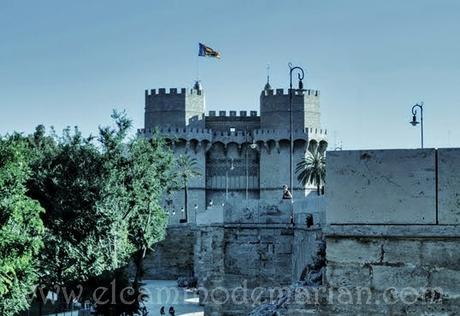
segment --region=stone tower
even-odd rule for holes
[[[256,131],[256,140],[264,146],[265,150],[261,151],[260,158],[260,168],[268,172],[261,172],[260,187],[260,195],[262,199],[267,199],[277,193],[283,184],[289,184],[290,180],[289,154],[290,150],[290,91],[281,89],[274,90],[267,84],[260,96],[260,118],[261,123],[260,130]],[[318,90],[292,89],[292,112],[294,148],[293,153],[294,170],[296,165],[305,155],[308,148],[313,149],[321,142],[321,150],[326,150],[326,145],[320,123],[320,105],[319,98],[320,94]],[[297,181],[294,174],[294,188],[295,194],[306,194],[305,189]]]
[[[260,99],[261,129],[282,129],[289,128],[290,122],[289,110],[290,112],[289,90],[277,89],[264,89],[261,94]],[[309,128],[320,128],[320,113],[319,90],[304,90],[292,89],[292,109],[294,130]]]
[[[203,91],[198,81],[190,91],[183,88],[179,91],[175,88],[171,88],[168,94],[164,88],[156,90],[145,91],[145,128],[158,127],[162,128],[169,127],[186,128],[184,127],[197,128],[204,128],[204,112],[205,100]]]
[[[164,138],[170,141],[175,155],[186,155],[196,160],[196,167],[201,175],[193,178],[189,182],[189,193],[187,207],[185,207],[185,201],[183,192],[177,192],[172,195],[165,198],[165,209],[169,211],[170,217],[170,223],[176,223],[185,219],[185,209],[188,210],[188,221],[193,222],[197,209],[204,209],[206,205],[205,186],[204,176],[206,172],[205,163],[206,144],[211,143],[211,136],[205,128],[204,114],[205,100],[204,92],[199,82],[196,82],[192,89],[188,90],[184,88],[180,89],[172,88],[168,92],[163,88],[156,90],[145,91],[145,128],[139,131],[147,137],[151,137],[156,128]]]
[[[168,94],[165,89],[145,91],[145,128],[138,133],[150,138],[154,129],[158,129],[162,136],[169,140],[176,155],[187,155],[196,159],[201,175],[192,179],[189,184],[188,219],[193,222],[196,212],[209,207],[211,203],[215,207],[222,207],[228,199],[243,200],[280,200],[282,193],[282,186],[289,183],[290,124],[289,111],[289,92],[282,89],[273,90],[267,82],[260,96],[260,115],[255,111],[211,111],[205,116],[204,90],[198,82],[192,89],[170,89]],[[294,156],[294,165],[304,157],[308,149],[318,148],[324,152],[327,145],[326,130],[321,129],[320,120],[319,90],[302,90],[294,89],[292,93]],[[172,202],[164,207],[171,209],[170,223],[178,222],[184,216],[180,213],[184,208],[183,193],[178,192],[171,198]],[[303,187],[295,179],[294,198],[303,198],[315,188]]]

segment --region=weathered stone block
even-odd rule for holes
[[[339,239],[327,238],[327,249],[326,253],[327,261],[332,263],[336,262],[345,263],[355,263],[362,264],[372,262],[379,262],[381,255],[381,247],[384,242],[379,241],[362,238],[363,239]]]
[[[447,149],[438,149],[438,183],[439,211],[438,216],[440,224],[453,224],[460,225],[460,149],[456,148],[451,148]]]
[[[194,251],[195,235],[190,226],[169,226],[166,232],[166,235],[164,240],[156,244],[153,251],[148,252],[144,263],[146,270],[145,278],[156,279],[176,279],[179,277],[192,275],[194,268]]]
[[[274,262],[278,270],[284,270],[284,272],[290,273],[292,256],[290,255],[278,255],[274,258]]]
[[[460,271],[456,270],[440,268],[441,269],[435,269],[432,273],[432,282],[431,286],[434,288],[440,287],[438,288],[442,289],[443,294],[447,294],[450,297],[460,297]]]
[[[422,243],[420,240],[416,240],[392,239],[386,239],[383,244],[383,252],[382,254],[383,262],[393,264],[403,264],[407,266],[416,266],[422,264]]]
[[[425,241],[423,242],[421,254],[422,254],[422,263],[429,266],[436,267],[450,268],[451,269],[460,270],[460,241],[455,239],[449,241],[433,240],[435,241]]]
[[[374,150],[352,151],[332,151],[327,154],[328,174],[327,205],[326,220],[328,224],[436,224],[435,149],[429,149],[418,150]]]
[[[215,223],[223,223],[224,221],[224,212],[222,207],[218,206],[214,206],[196,214],[196,224],[199,225],[209,225]]]
[[[429,275],[428,271],[420,267],[392,266],[388,266],[384,265],[380,266],[372,265],[372,286],[377,290],[384,291],[390,288],[402,289],[403,288],[411,287],[418,289],[428,286],[428,281]]]
[[[360,265],[356,264],[328,264],[326,271],[326,278],[329,286],[333,288],[345,287],[349,288],[362,287],[370,287],[370,271],[368,267],[364,267]]]
[[[388,238],[409,239],[424,238],[440,240],[445,239],[449,239],[458,240],[460,237],[460,227],[457,225],[381,225],[354,225],[329,225],[323,228],[323,233],[329,238]]]
[[[259,261],[259,256],[257,252],[257,248],[253,245],[249,244],[238,244],[230,243],[226,245],[225,258],[226,266],[233,269],[237,269],[243,271],[250,267],[257,268]]]
[[[292,254],[293,238],[292,236],[280,236],[277,240],[274,248],[274,252],[277,254]]]
[[[320,306],[320,312],[317,314],[322,316],[337,315],[348,315],[366,316],[370,315],[375,316],[386,316],[390,315],[395,316],[402,316],[401,314],[389,312],[389,307],[384,305],[372,304],[328,304],[326,305]]]
[[[403,316],[408,315],[420,315],[441,316],[460,315],[460,307],[459,300],[443,299],[442,303],[438,302],[426,303],[425,302],[418,304],[419,303],[408,305],[406,304],[401,306],[399,310],[402,312],[399,315]]]

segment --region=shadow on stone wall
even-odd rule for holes
[[[180,277],[185,277],[192,276],[194,267],[193,263],[195,236],[191,226],[188,224],[182,224],[184,225],[169,226],[164,240],[156,244],[154,250],[147,254],[144,265],[146,269],[144,278],[147,279],[170,280],[176,280]]]

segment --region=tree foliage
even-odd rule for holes
[[[37,280],[37,256],[43,244],[41,239],[44,229],[40,216],[44,211],[37,202],[26,196],[25,183],[29,177],[30,171],[28,164],[28,152],[23,142],[19,141],[17,135],[0,140],[0,315],[14,315],[20,311],[26,309],[29,305],[27,297]]]
[[[124,113],[114,113],[112,117],[114,121],[114,127],[100,128],[99,137],[83,138],[78,129],[66,129],[62,136],[46,135],[41,127],[37,129],[36,133],[28,138],[33,154],[33,174],[28,184],[30,196],[39,201],[46,210],[43,220],[46,227],[45,246],[40,262],[42,283],[47,289],[52,289],[56,286],[67,287],[90,280],[96,280],[99,276],[104,278],[128,263],[132,256],[137,265],[135,287],[139,288],[139,284],[142,277],[142,262],[146,252],[155,242],[163,238],[166,226],[166,215],[160,203],[163,194],[168,187],[173,184],[172,177],[173,156],[158,136],[149,140],[142,138],[128,138],[131,122]],[[133,305],[134,310],[139,307],[137,303]]]
[[[137,267],[133,287],[138,292],[143,272],[142,263],[147,250],[156,242],[164,237],[166,225],[166,214],[160,205],[164,192],[176,186],[173,156],[161,138],[156,136],[149,140],[142,138],[128,138],[131,122],[124,113],[113,113],[114,127],[99,128],[99,137],[83,137],[78,128],[67,128],[59,137],[53,129],[48,134],[43,126],[38,126],[34,134],[27,136],[16,134],[6,140],[0,140],[0,309],[1,315],[9,315],[27,307],[26,294],[37,281],[46,290],[52,290],[60,295],[62,288],[75,288],[77,284],[95,285],[106,282],[107,278],[114,277],[126,284],[121,268],[133,257]],[[118,309],[130,315],[140,308],[138,301],[129,306]]]
[[[176,178],[181,180],[179,185],[184,189],[184,193],[185,221],[186,223],[188,220],[188,183],[190,179],[201,174],[197,166],[197,160],[187,155],[180,155],[176,160],[177,169],[176,170]]]
[[[192,178],[201,174],[198,168],[196,159],[191,157],[187,155],[179,155],[176,162],[178,167],[176,172],[181,179],[183,179],[184,185]]]
[[[123,142],[131,123],[125,116],[115,113],[114,118],[117,124],[117,129],[104,128],[100,130],[100,138],[103,148],[107,168],[111,170],[111,178],[108,189],[111,203],[120,207],[123,212],[119,214],[121,218],[128,226],[128,239],[135,252],[135,263],[137,264],[136,281],[140,281],[142,277],[142,261],[148,249],[156,242],[164,237],[167,217],[161,205],[161,200],[164,193],[175,187],[173,167],[174,160],[171,152],[167,149],[163,140],[155,135],[149,140],[142,138],[135,138],[127,143]]]
[[[326,177],[326,160],[324,154],[316,149],[308,151],[306,157],[297,163],[295,173],[296,171],[298,181],[304,186],[311,184],[316,186],[317,190],[317,194],[320,195],[321,187],[324,185]]]
[[[100,208],[99,203],[104,197],[104,185],[107,172],[104,168],[104,164],[98,149],[91,139],[83,138],[77,128],[73,132],[67,128],[60,138],[55,135],[47,137],[40,128],[31,138],[32,166],[33,172],[28,183],[29,195],[40,202],[47,212],[42,216],[46,229],[44,250],[41,254],[40,262],[41,282],[51,289],[56,286],[63,286],[71,282],[78,282],[100,273],[111,266],[111,257],[108,251],[112,238],[111,229],[114,224],[111,214]]]

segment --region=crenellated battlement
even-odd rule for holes
[[[255,141],[263,141],[265,142],[272,141],[289,140],[291,136],[290,129],[258,129],[253,132],[253,137]],[[314,140],[318,142],[322,141],[327,139],[327,130],[323,129],[315,128],[306,128],[304,129],[297,129],[293,130],[292,136],[294,141],[299,140]]]
[[[290,129],[258,129],[254,131],[254,135],[272,135],[289,134]],[[307,128],[303,129],[296,129],[292,132],[295,133],[315,134],[322,135],[327,135],[327,131],[326,129],[314,128]]]
[[[319,90],[308,89],[304,90],[292,89],[264,89],[261,94],[260,99],[260,113],[261,121],[260,126],[264,129],[283,129],[291,125],[289,113],[291,110],[294,114],[292,119],[293,129],[302,129],[310,126],[316,128],[320,128],[320,103]],[[292,92],[292,105],[290,102],[290,92]]]
[[[165,88],[158,88],[160,89],[155,89],[145,90],[145,95],[146,97],[157,96],[163,96],[190,95],[202,95],[202,90],[198,90],[194,89],[187,90],[186,88],[169,88],[169,91]]]
[[[281,135],[290,135],[290,129],[258,129],[251,131],[246,132],[244,131],[215,131],[211,129],[191,128],[169,128],[147,129],[137,129],[137,133],[141,135],[144,134],[153,134],[157,130],[161,134],[208,134],[214,136],[245,136],[250,135],[257,136],[268,135],[272,136]],[[311,128],[306,128],[304,129],[296,129],[292,132],[295,134],[309,134],[320,135],[327,136],[327,129]]]
[[[164,88],[145,90],[145,128],[161,127],[162,128],[171,127],[186,128],[184,127],[197,128],[205,128],[203,117],[204,117],[205,98],[203,90],[194,87],[193,89],[179,88],[171,88],[168,90]]]
[[[241,117],[239,118],[246,117],[258,117],[258,112],[256,111],[248,111],[250,112],[244,110],[237,112],[239,111],[230,111],[222,110],[217,111],[215,110],[210,110],[206,116],[207,117]]]
[[[255,142],[263,142],[289,140],[290,138],[290,133],[289,129],[258,129],[250,131],[221,131],[209,129],[191,128],[163,128],[159,129],[138,129],[138,136],[151,137],[156,131],[162,136],[168,139],[178,139],[202,141],[206,141],[210,143],[221,143],[225,144],[234,143],[241,144]],[[318,142],[327,139],[327,130],[315,128],[306,128],[304,129],[298,129],[294,130],[292,135],[295,141],[300,140],[314,140]]]
[[[263,90],[261,95],[264,96],[289,96],[289,93],[290,89],[270,89],[268,90]],[[293,93],[293,95],[300,95],[313,96],[317,97],[321,95],[319,90],[309,89],[304,90],[292,89]]]
[[[207,134],[211,135],[212,134],[212,130],[211,129],[191,128],[164,128],[152,129],[148,128],[150,129],[138,129],[137,132],[139,135],[148,134],[152,134],[156,131],[160,134],[164,135],[165,134]]]

